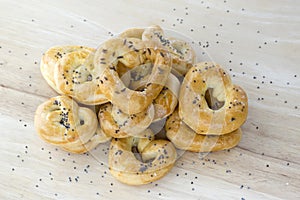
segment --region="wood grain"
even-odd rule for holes
[[[116,1],[58,1],[18,0],[14,1],[0,0],[0,126],[1,140],[0,199],[114,199],[118,198],[145,199],[300,199],[300,193],[300,100],[300,56],[300,2],[295,0],[277,1],[258,0],[250,1],[226,0],[192,1],[140,1],[136,0]],[[159,181],[140,187],[127,186],[116,181],[109,173],[107,162],[108,143],[99,146],[89,153],[82,155],[70,154],[43,142],[36,134],[33,125],[33,118],[36,107],[48,98],[57,95],[43,79],[39,69],[41,55],[50,47],[55,45],[76,44],[96,47],[105,40],[129,27],[146,26],[156,23],[166,29],[177,31],[193,39],[199,60],[212,60],[224,66],[231,75],[234,82],[245,89],[249,98],[249,113],[247,122],[242,127],[244,134],[239,146],[231,150],[208,154],[199,154],[181,151],[176,165],[168,175]]]

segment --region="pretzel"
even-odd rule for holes
[[[108,102],[108,99],[104,96],[99,88],[95,78],[94,71],[93,58],[95,50],[93,49],[85,49],[80,51],[76,51],[69,53],[65,56],[58,60],[56,67],[54,69],[54,78],[55,84],[58,90],[63,94],[71,96],[79,102],[84,104],[91,105],[102,104]]]
[[[111,103],[115,105],[125,113],[130,114],[135,114],[145,110],[159,94],[166,82],[171,69],[171,59],[168,53],[163,50],[160,50],[153,47],[149,47],[147,42],[144,42],[139,39],[133,38],[122,39],[120,38],[114,38],[107,41],[100,46],[96,52],[94,62],[96,67],[96,71],[99,76],[98,80],[99,88]],[[148,62],[153,63],[153,66],[147,83],[142,91],[136,91],[129,88],[120,80],[120,76],[117,72],[117,66],[118,62],[122,62],[127,68],[132,68]]]
[[[167,117],[168,116],[173,112],[177,105],[178,101],[179,91],[180,87],[180,83],[176,76],[174,76],[171,72],[165,85],[159,95],[153,100],[153,103],[155,111],[153,122],[160,120]],[[134,68],[126,72],[121,78],[121,79],[126,86],[134,90],[138,90],[146,85],[148,81],[152,66],[150,62],[145,64],[141,65]],[[135,76],[142,77],[137,80],[135,80]]]
[[[242,133],[241,129],[239,128],[227,134],[218,136],[219,135],[204,135],[198,134],[183,122],[179,117],[177,108],[167,120],[165,127],[167,137],[177,148],[194,152],[210,152],[223,150],[232,148],[238,144],[241,139]]]
[[[241,87],[232,84],[229,74],[218,65],[210,62],[202,62],[191,68],[184,78],[180,91],[179,100],[179,115],[182,120],[197,133],[200,134],[220,135],[232,132],[240,127],[246,121],[248,110],[248,104],[247,95]]]
[[[47,50],[43,55],[41,60],[40,69],[42,74],[44,78],[51,87],[56,91],[61,94],[63,93],[57,89],[54,78],[54,71],[55,67],[60,60],[64,57],[70,55],[68,54],[73,52],[88,51],[96,51],[93,49],[88,47],[82,46],[56,46]]]
[[[156,26],[146,27],[142,35],[142,40],[155,42],[155,43],[160,45],[165,48],[171,53],[172,57],[172,66],[173,72],[177,74],[175,75],[180,75],[184,76],[187,72],[192,66],[195,62],[196,58],[195,53],[193,49],[190,44],[185,41],[175,38],[172,37],[168,38],[165,35],[161,27],[154,25]]]
[[[111,136],[115,138],[122,138],[132,136],[137,136],[145,130],[146,130],[153,120],[154,116],[154,108],[151,104],[145,111],[135,114],[129,115],[124,113],[114,105],[107,103],[108,104],[101,105],[98,116],[100,124],[102,129],[106,134]]]
[[[166,175],[172,168],[176,160],[177,155],[176,150],[171,142],[164,140],[155,140],[152,132],[149,128],[145,132],[145,138],[130,137],[126,138],[118,139],[117,138],[112,140],[110,148],[108,161],[109,165],[109,169],[111,173],[115,178],[121,182],[131,185],[140,185],[149,183],[159,179]]]
[[[77,103],[70,98],[66,96],[58,96],[50,99],[45,102],[38,107],[36,111],[35,116],[34,122],[37,132],[42,139],[47,142],[54,145],[60,146],[69,151],[77,153],[85,152],[84,147],[87,151],[89,149],[86,145],[93,147],[97,144],[94,140],[98,139],[99,135],[95,137],[95,132],[96,134],[98,124],[96,115],[93,111],[87,108],[83,107],[79,107]],[[101,142],[104,142],[104,139],[101,139]]]

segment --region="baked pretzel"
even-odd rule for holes
[[[100,108],[98,116],[100,124],[102,129],[106,134],[111,136],[115,138],[122,138],[132,136],[139,136],[143,131],[147,129],[153,120],[154,116],[154,108],[151,104],[147,109],[142,112],[135,114],[129,115],[123,112],[114,105],[108,103],[100,106]]]
[[[178,110],[177,108],[167,120],[165,127],[167,137],[177,148],[194,152],[210,152],[223,150],[232,148],[238,144],[241,139],[242,133],[241,129],[239,128],[230,133],[223,135],[217,136],[219,135],[204,135],[198,134],[183,122],[180,118],[178,114]]]
[[[156,25],[154,26],[146,27],[142,35],[142,40],[147,41],[151,41],[165,48],[171,53],[172,57],[172,66],[173,72],[177,74],[178,75],[185,75],[195,62],[196,58],[194,50],[188,42],[175,38],[172,37],[168,38],[166,37],[162,28]]]
[[[84,145],[95,146],[95,141],[98,136],[94,137],[97,130],[98,124],[96,114],[91,110],[87,108],[83,107],[79,107],[77,103],[69,97],[65,96],[58,96],[50,99],[45,102],[38,107],[35,114],[34,124],[38,134],[45,141],[51,144],[60,146],[69,151],[77,153],[85,152],[84,148],[87,150],[90,149]],[[101,142],[104,141],[102,138]]]
[[[71,52],[61,58],[57,62],[56,67],[54,67],[54,78],[55,84],[57,88],[61,93],[66,95],[71,96],[79,102],[85,104],[91,105],[102,104],[108,102],[108,100],[102,93],[97,84],[94,73],[93,57],[95,50],[90,48]]]
[[[186,124],[199,134],[220,135],[232,132],[240,127],[246,121],[248,110],[248,102],[246,93],[241,87],[232,84],[229,74],[218,65],[211,62],[203,62],[197,64],[189,70],[184,79],[180,90],[179,101],[179,116]]]
[[[129,114],[133,114],[141,112],[145,110],[159,94],[166,82],[171,69],[171,59],[168,53],[164,51],[147,45],[148,43],[135,38],[130,38],[124,39],[118,38],[114,38],[105,42],[97,49],[94,62],[96,67],[97,74],[99,74],[98,81],[99,87],[105,96],[115,105],[125,113]],[[122,62],[127,68],[132,68],[148,62],[153,63],[153,66],[147,83],[142,91],[136,91],[129,88],[121,81],[120,76],[117,72],[117,66],[118,62]]]
[[[47,50],[43,55],[41,60],[40,69],[42,74],[44,78],[51,87],[56,91],[61,94],[62,94],[62,92],[58,90],[55,84],[54,75],[54,71],[55,67],[57,64],[63,57],[68,56],[69,53],[81,51],[96,51],[92,48],[91,48],[83,46],[56,46]]]
[[[178,101],[179,91],[180,87],[180,83],[176,76],[171,73],[170,73],[167,81],[165,86],[163,88],[159,95],[153,100],[153,103],[155,111],[153,122],[160,120],[167,117],[168,116],[173,112],[177,105]],[[121,78],[125,85],[130,88],[134,90],[138,90],[146,85],[148,81],[149,76],[151,72],[152,65],[151,63],[147,63],[142,65],[141,65],[134,68],[126,72]],[[139,76],[140,78],[136,80],[135,77]]]
[[[176,150],[171,142],[164,140],[155,140],[152,131],[148,128],[145,132],[144,138],[131,137],[119,139],[113,139],[111,143],[109,154],[109,169],[111,173],[115,178],[121,182],[131,185],[139,185],[146,184],[152,182],[161,178],[169,172],[172,168],[176,160],[177,155]]]

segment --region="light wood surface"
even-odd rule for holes
[[[231,199],[300,199],[300,47],[300,2],[296,0],[275,1],[265,0],[244,1],[236,0],[172,1],[142,1],[136,0],[114,1],[89,1],[69,0],[63,1],[13,0],[0,0],[0,130],[1,138],[0,199],[128,199]],[[37,135],[33,126],[33,118],[36,107],[48,98],[57,95],[42,78],[39,68],[40,59],[43,52],[53,45],[77,44],[96,47],[105,40],[129,27],[146,26],[156,23],[166,29],[177,31],[194,40],[196,47],[201,41],[202,50],[198,47],[197,51],[200,60],[210,59],[224,66],[230,73],[234,82],[245,89],[249,98],[249,114],[247,122],[241,127],[244,133],[241,143],[232,150],[208,154],[184,153],[178,159],[175,167],[162,179],[151,184],[137,187],[124,185],[115,180],[109,173],[107,165],[107,150],[109,143],[100,145],[96,149],[85,155],[70,154],[45,143]]]

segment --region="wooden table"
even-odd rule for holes
[[[0,127],[1,138],[0,199],[125,199],[204,199],[300,199],[300,66],[300,2],[296,0],[279,1],[258,0],[250,1],[230,0],[220,1],[216,0],[164,1],[155,0],[151,1],[128,0],[124,1],[74,1],[68,0],[62,1],[54,0],[43,3],[37,0],[0,0]],[[130,27],[153,25],[157,24],[166,29],[177,31],[194,40],[199,47],[198,55],[200,60],[210,59],[224,66],[231,75],[234,82],[245,89],[249,97],[249,113],[247,122],[242,127],[244,134],[241,142],[237,147],[229,151],[218,152],[205,155],[186,152],[178,158],[176,165],[166,177],[154,183],[138,187],[128,186],[118,182],[110,175],[107,165],[107,153],[108,143],[99,146],[88,154],[80,155],[71,154],[43,142],[37,135],[33,126],[33,118],[36,107],[48,98],[57,95],[44,81],[39,69],[41,55],[51,46],[58,45],[76,44],[97,47],[100,43],[123,30]]]

